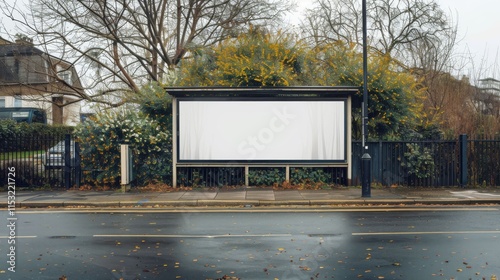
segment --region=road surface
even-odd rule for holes
[[[2,217],[7,225],[0,233],[0,279],[57,279],[64,275],[70,280],[77,279],[279,279],[419,279],[491,279],[492,275],[500,276],[500,209],[495,207],[472,208],[435,208],[356,210],[314,209],[264,209],[252,208],[235,210],[207,209],[184,212],[180,210],[136,210],[132,209],[74,210],[70,211],[56,210],[17,211],[15,225],[15,272],[9,270],[10,238],[8,211],[2,211]]]

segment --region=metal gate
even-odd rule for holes
[[[8,170],[15,170],[15,181],[16,187],[27,188],[64,188],[79,187],[81,179],[80,160],[78,143],[74,141],[70,134],[52,134],[41,137],[18,135],[0,139],[0,184],[7,186],[7,177]]]

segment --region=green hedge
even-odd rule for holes
[[[0,120],[0,152],[14,152],[18,151],[41,150],[47,149],[49,144],[63,139],[65,134],[71,134],[74,128],[67,126],[55,126],[36,123],[31,124],[25,123],[18,123],[12,120]],[[50,139],[54,141],[46,141]]]
[[[151,181],[163,181],[169,182],[171,177],[171,161],[172,157],[171,150],[171,140],[170,133],[163,128],[158,122],[149,118],[142,113],[132,112],[121,113],[117,112],[103,112],[82,124],[75,130],[75,135],[80,144],[82,169],[92,171],[98,175],[90,182],[96,185],[106,185],[114,187],[119,186],[120,170],[120,144],[129,144],[133,152],[133,173],[135,178],[134,183],[138,185],[143,185]]]

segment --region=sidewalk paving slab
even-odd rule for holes
[[[210,200],[215,198],[217,194],[216,192],[186,192],[178,199],[185,200],[201,200],[199,199],[206,200]]]
[[[292,190],[288,191],[279,191],[274,193],[275,197],[275,200],[280,201],[299,201],[304,200],[304,197],[296,190]]]
[[[246,192],[246,196],[245,198],[249,200],[275,200],[275,192],[271,190],[265,190],[263,191],[248,191]]]
[[[168,193],[160,193],[157,197],[156,199],[162,201],[174,200],[178,200],[186,193],[184,192],[170,192]]]
[[[240,200],[238,201],[245,200],[246,198],[246,191],[225,191],[221,192],[218,192],[218,193],[215,198],[217,200]]]
[[[65,191],[16,191],[16,207],[146,207],[175,207],[226,206],[230,207],[263,206],[299,206],[344,207],[391,206],[395,207],[409,205],[485,205],[500,204],[500,189],[482,190],[448,188],[414,190],[410,188],[394,189],[388,188],[371,190],[371,197],[361,197],[361,188],[346,188],[330,190],[280,190],[253,188],[246,188],[233,190],[186,191],[160,192],[130,192],[124,193],[116,191],[77,191],[73,190]],[[7,208],[8,193],[3,191],[0,195],[0,207]]]

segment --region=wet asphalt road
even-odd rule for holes
[[[0,279],[57,279],[63,275],[70,279],[221,279],[226,275],[241,279],[416,279],[490,279],[493,274],[500,276],[500,210],[494,207],[466,209],[421,209],[402,211],[330,211],[326,209],[309,212],[255,212],[253,208],[235,212],[197,212],[193,213],[143,212],[110,213],[49,211],[18,211],[16,225],[16,273],[8,270],[9,247],[6,226],[0,233]],[[7,224],[7,213],[3,211],[0,217]]]

